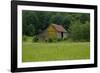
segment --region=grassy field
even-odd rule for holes
[[[65,42],[51,43],[37,43],[27,42],[23,42],[22,55],[22,61],[24,62],[28,62],[43,61],[49,61],[64,60],[70,60],[89,59],[90,57],[90,49],[89,42]]]

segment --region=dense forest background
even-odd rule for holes
[[[22,13],[22,23],[23,27],[22,25],[23,29],[22,27],[23,31],[23,35],[29,36],[33,36],[46,29],[49,25],[53,23],[56,24],[61,25],[67,30],[69,35],[69,39],[80,41],[89,41],[90,39],[90,14],[88,13],[79,13],[63,12],[55,12],[39,11],[33,11],[23,10]]]

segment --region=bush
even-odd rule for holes
[[[57,42],[57,38],[53,38],[53,42]]]
[[[37,36],[33,37],[32,41],[34,42],[38,42],[38,38],[36,37]]]
[[[79,21],[80,22],[75,22],[75,23],[71,25],[69,29],[70,29],[70,38],[74,41],[89,41],[90,39],[90,26],[89,22],[87,22],[84,24]]]
[[[63,39],[58,38],[60,39],[57,39],[57,41],[61,41]]]
[[[63,41],[63,39],[58,38],[60,39],[56,38],[50,38],[49,37],[48,42],[56,42]]]
[[[68,40],[68,38],[64,38],[63,40]]]
[[[22,38],[23,41],[27,41],[27,36],[24,35]]]
[[[54,39],[50,38],[49,37],[48,42],[53,42],[53,40]]]

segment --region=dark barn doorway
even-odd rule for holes
[[[63,38],[63,32],[61,32],[61,38]]]

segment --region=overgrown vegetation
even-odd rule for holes
[[[39,41],[37,37],[35,35],[32,39],[32,42],[38,42]]]
[[[23,35],[22,39],[23,41],[27,41],[28,40],[26,35]]]
[[[90,57],[90,42],[89,44],[90,38],[90,15],[87,13],[80,13],[58,12],[54,12],[36,11],[29,11],[23,10],[22,13],[22,18],[23,30],[23,35],[22,40],[23,38],[22,51],[22,62],[26,62],[43,61],[47,61],[64,60],[74,60],[85,59],[89,59]],[[51,23],[54,23],[60,25],[61,25],[67,30],[68,34],[68,38],[62,39],[52,38],[47,39],[49,40],[43,40],[46,42],[38,42],[40,41],[37,36],[38,34],[39,33],[47,28]]]
[[[54,43],[42,43],[44,42],[40,43],[37,43],[23,42],[22,55],[22,62],[33,62],[37,61],[35,62],[40,61],[49,61],[64,60],[78,60],[82,59],[86,60],[84,59],[89,59],[90,57],[90,49],[89,42],[72,42],[60,41],[62,42]]]
[[[71,13],[67,12],[54,12],[38,11],[29,11],[23,10],[22,13],[22,17],[23,31],[23,35],[30,36],[32,37],[36,35],[47,28],[50,24],[54,23],[60,25],[61,25],[67,30],[69,34],[69,38],[67,39],[70,39],[74,41],[90,41],[90,14],[86,13],[73,13],[69,12]],[[34,41],[36,41],[37,43],[38,40],[36,36],[33,40]],[[49,39],[49,43],[50,42],[54,40]],[[58,41],[61,39],[57,39]],[[24,39],[25,41],[25,38]]]

